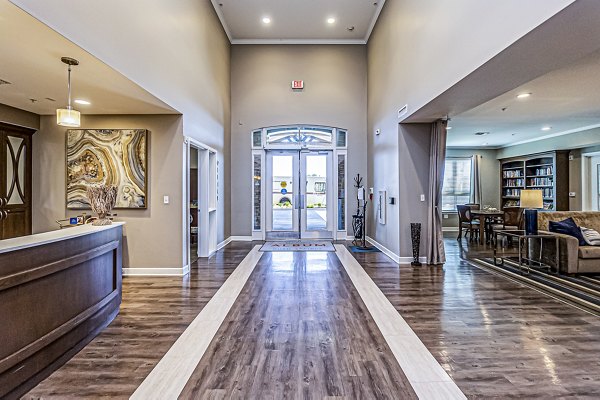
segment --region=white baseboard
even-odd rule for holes
[[[401,259],[399,255],[396,254],[372,238],[368,236],[367,235],[366,239],[368,242],[372,244],[380,250],[395,262],[399,264]]]
[[[398,264],[409,264],[413,261],[413,257],[402,257],[396,254],[381,244],[376,241],[371,237],[367,236],[367,241],[371,243],[385,254],[395,262]],[[427,259],[425,256],[421,256],[418,260],[422,263],[426,263]]]
[[[444,232],[458,232],[458,227],[443,227],[442,230]]]
[[[413,257],[400,257],[399,260],[400,260],[399,264],[411,264],[413,261]],[[419,258],[419,262],[420,262],[423,264],[427,264],[427,258],[424,256],[420,256]]]
[[[244,241],[246,242],[251,241],[253,240],[252,236],[230,236],[230,241]]]
[[[216,249],[217,251],[223,248],[230,243],[231,243],[232,239],[232,237],[230,236],[222,242],[218,244]]]
[[[190,273],[190,269],[189,264],[180,268],[123,268],[123,276],[184,276]]]

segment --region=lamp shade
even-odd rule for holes
[[[61,126],[72,127],[80,127],[80,112],[71,108],[65,108],[61,109],[57,109],[57,124]]]
[[[543,208],[543,197],[542,190],[521,190],[520,195],[520,207],[522,208],[535,209],[539,209]]]

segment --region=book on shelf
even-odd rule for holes
[[[552,186],[553,184],[553,179],[549,177],[546,177],[542,178],[529,178],[528,181],[528,186]]]
[[[523,171],[521,170],[505,170],[507,171],[503,171],[503,177],[506,178],[516,178],[523,177]]]
[[[547,166],[549,167],[537,168],[536,167],[535,171],[534,175],[552,175],[553,173],[553,167],[551,166]]]
[[[521,192],[521,189],[504,189],[504,196],[511,197],[519,197]]]

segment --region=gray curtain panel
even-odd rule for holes
[[[442,264],[446,261],[442,229],[442,189],[444,178],[445,159],[446,147],[446,138],[447,134],[446,129],[447,121],[438,120],[432,124],[430,159],[430,176],[428,210],[428,230],[429,234],[427,240],[427,263],[431,265],[434,264]]]
[[[482,156],[477,154],[472,156],[471,193],[470,202],[475,204],[479,204],[483,206],[482,201],[481,178],[481,164]]]

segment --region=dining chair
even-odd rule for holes
[[[503,210],[504,214],[502,222],[497,224],[492,225],[494,230],[518,230],[522,228],[523,218],[523,210],[519,207],[505,207]]]
[[[502,223],[492,224],[492,231],[507,230],[518,230],[523,229],[523,209],[519,207],[505,207],[503,210],[504,214]],[[509,242],[513,242],[510,239]]]
[[[473,241],[474,237],[477,237],[479,232],[479,221],[472,218],[471,212],[472,208],[468,205],[456,205],[457,209],[459,222],[459,232],[457,240],[461,240],[463,231],[466,231],[465,238],[468,233],[469,237],[469,241]]]

